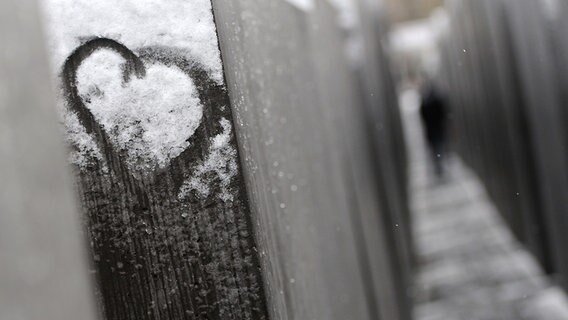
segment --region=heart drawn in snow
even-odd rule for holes
[[[146,177],[179,161],[193,161],[201,159],[208,132],[215,131],[214,125],[221,116],[211,104],[222,103],[226,95],[223,88],[210,79],[206,71],[190,60],[179,50],[161,47],[148,47],[137,50],[138,55],[117,41],[105,38],[95,38],[78,47],[67,59],[63,69],[63,88],[70,110],[76,113],[87,133],[95,139],[107,164],[115,174],[133,173],[136,178]]]

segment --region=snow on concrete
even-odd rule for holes
[[[152,0],[95,0],[43,0],[42,4],[47,27],[48,40],[55,69],[59,69],[66,58],[84,39],[96,36],[106,37],[119,41],[133,50],[140,47],[152,45],[175,47],[186,50],[189,57],[199,63],[218,83],[222,83],[222,68],[215,27],[210,0],[170,0],[166,1]]]
[[[219,198],[224,201],[232,201],[233,197],[228,188],[233,178],[237,173],[237,164],[236,160],[237,156],[235,148],[230,144],[232,125],[227,119],[221,119],[221,125],[224,131],[212,138],[211,149],[210,153],[203,163],[198,166],[192,176],[187,179],[182,186],[178,195],[178,198],[182,199],[188,196],[191,191],[195,191],[199,197],[207,197],[211,193],[209,173],[215,173],[219,179],[220,189]]]
[[[128,166],[142,170],[166,167],[170,160],[180,154],[190,145],[187,141],[196,130],[202,119],[203,108],[192,80],[180,70],[162,65],[150,65],[147,69],[146,76],[141,79],[134,77],[127,84],[122,84],[121,67],[122,58],[116,53],[106,50],[95,53],[82,64],[78,71],[78,89],[86,105],[109,135],[114,146],[126,151]]]
[[[127,155],[127,165],[138,172],[167,166],[170,160],[189,147],[188,139],[192,136],[202,120],[203,110],[193,81],[179,69],[162,65],[146,63],[147,74],[143,79],[133,78],[125,84],[121,74],[121,65],[125,62],[119,55],[109,50],[99,50],[84,61],[78,71],[78,90],[84,102],[110,137],[112,145]],[[175,48],[206,71],[217,84],[223,84],[222,66],[210,0],[170,0],[166,1],[150,0],[96,0],[43,0],[42,6],[47,27],[48,42],[55,78],[59,75],[66,58],[86,40],[95,37],[105,37],[116,40],[134,51],[145,46],[158,46]],[[65,107],[64,95],[60,95],[60,105],[67,138],[73,148],[70,157],[71,162],[82,168],[102,159],[101,152],[93,138],[87,134],[76,116]],[[211,159],[220,150],[212,150]]]
[[[72,146],[72,150],[70,150],[68,159],[70,163],[75,165],[82,169],[84,169],[94,163],[94,160],[103,160],[102,155],[95,141],[86,131],[84,127],[80,124],[79,120],[75,114],[61,110],[62,120],[64,124],[65,134],[68,144]],[[105,167],[106,171],[109,168]]]

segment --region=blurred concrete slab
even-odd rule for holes
[[[62,136],[59,131],[47,60],[36,0],[6,0],[0,2],[0,41],[2,45],[0,52],[0,180],[3,184],[0,188],[0,320],[54,320],[95,319],[94,302],[88,269],[86,244],[81,233],[81,225],[70,173],[67,169]]]

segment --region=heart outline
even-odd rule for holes
[[[179,190],[186,176],[181,169],[185,167],[193,168],[203,158],[209,148],[210,142],[208,138],[214,136],[213,131],[218,131],[219,122],[223,117],[223,108],[213,108],[213,104],[228,107],[228,96],[223,85],[218,84],[210,78],[208,73],[196,63],[187,58],[186,54],[178,48],[155,46],[144,47],[137,50],[138,55],[121,43],[112,39],[101,37],[96,37],[87,41],[75,49],[69,56],[64,63],[61,75],[63,82],[62,88],[69,109],[76,114],[86,133],[93,137],[99,148],[104,159],[112,174],[127,182],[126,187],[145,202],[147,202],[144,190],[148,184],[164,184],[167,179],[160,179],[166,175],[172,177],[174,190]],[[200,123],[192,135],[186,141],[190,145],[177,156],[171,159],[165,168],[154,170],[154,174],[147,177],[137,177],[129,170],[124,159],[126,157],[114,147],[108,134],[85,104],[78,90],[77,72],[82,63],[95,52],[104,49],[111,50],[120,55],[125,62],[121,65],[123,73],[123,81],[127,84],[133,75],[143,79],[146,75],[146,69],[145,62],[162,64],[169,67],[176,67],[189,77],[195,84],[199,99],[203,107],[203,114]]]

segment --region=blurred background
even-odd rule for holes
[[[568,2],[561,0],[194,0],[163,2],[148,0],[114,2],[106,0],[3,0],[0,9],[0,182],[0,320],[106,319],[111,320],[243,319],[520,320],[568,320],[568,218],[568,105]]]
[[[565,59],[565,39],[557,33],[563,32],[565,4],[557,1],[447,1],[430,8],[429,4],[390,4],[393,21],[390,37],[392,59],[399,86],[400,105],[405,123],[409,153],[415,240],[418,263],[414,301],[416,317],[430,319],[566,319],[566,310],[563,240],[563,188],[565,160],[555,152],[563,150],[560,118],[565,107],[562,96]],[[426,145],[438,176],[444,176],[443,183],[433,185],[420,178],[426,172],[424,153],[420,151],[418,123],[422,123]]]

